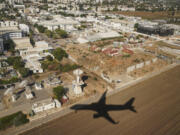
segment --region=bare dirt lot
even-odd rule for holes
[[[109,76],[112,77],[125,73],[128,67],[147,60],[150,60],[155,57],[155,56],[146,53],[141,50],[139,51],[134,49],[134,54],[130,55],[131,54],[125,54],[122,52],[118,52],[120,53],[116,56],[109,56],[105,54],[101,51],[99,52],[95,52],[90,49],[88,49],[87,45],[79,45],[75,47],[69,45],[67,50],[68,54],[69,54],[77,61],[79,65],[82,65],[91,71],[98,75],[101,75],[103,72]],[[159,62],[153,65],[155,70],[157,66],[160,62],[161,67],[166,65],[166,62],[159,59]]]
[[[159,75],[129,88],[114,95],[107,98],[107,104],[122,104],[126,102],[133,97],[135,98],[134,106],[137,111],[137,113],[132,112],[128,110],[122,111],[111,112],[109,113],[114,120],[120,123],[116,125],[110,123],[103,118],[93,119],[93,114],[96,112],[88,111],[78,111],[76,114],[75,112],[60,118],[24,133],[24,135],[104,135],[102,134],[111,135],[180,135],[180,73],[180,66],[177,67]]]
[[[166,19],[175,17],[176,18],[180,18],[180,12],[176,12],[174,16],[172,16],[172,12],[165,11],[159,12],[152,12],[138,11],[129,11],[123,12],[125,11],[121,11],[117,12],[114,13],[116,13],[125,15],[129,16],[142,17],[144,19],[148,19],[152,20],[159,19]]]

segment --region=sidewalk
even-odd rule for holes
[[[74,111],[69,108],[74,105],[74,104],[73,104],[66,107],[64,107],[59,111],[45,117],[41,118],[37,120],[35,120],[23,126],[22,126],[15,128],[8,129],[6,132],[0,132],[0,134],[9,135],[17,135],[31,129],[42,125],[43,124],[58,118],[68,114]],[[123,85],[119,88],[112,91],[109,91],[107,94],[107,96],[109,96],[119,92],[138,83],[153,77],[162,73],[163,72],[168,71],[168,70],[173,68],[180,64],[172,64],[165,67],[158,71],[150,73],[145,76],[129,82]],[[84,99],[78,102],[79,103],[81,104],[82,103],[86,104],[97,101],[101,95],[97,94],[87,99]],[[74,103],[76,104],[78,103]]]

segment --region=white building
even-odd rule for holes
[[[10,5],[14,5],[15,3],[22,4],[23,4],[23,0],[6,0]]]
[[[0,37],[6,40],[9,39],[21,38],[22,37],[22,33],[20,29],[19,31],[18,24],[18,23],[14,21],[6,21],[4,22],[0,22]]]
[[[27,50],[28,48],[32,48],[32,46],[30,42],[30,38],[28,37],[22,37],[24,38],[19,38],[13,39],[13,41],[15,45],[15,49],[20,51],[21,50]]]
[[[82,70],[78,69],[77,69],[73,71],[73,74],[76,75],[76,80],[75,80],[72,82],[73,86],[73,90],[76,95],[82,94],[83,90],[82,92],[82,86],[84,83],[82,79],[81,81],[80,75],[84,72]]]
[[[32,99],[34,97],[30,88],[31,87],[26,87],[25,94],[26,98],[28,99]]]
[[[0,10],[5,8],[7,6],[3,3],[1,3],[0,6]]]
[[[40,61],[41,60],[47,56],[49,55],[53,57],[54,59],[54,57],[51,53],[47,52],[46,51],[46,50],[50,50],[53,49],[53,48],[49,46],[47,42],[43,41],[39,41],[35,43],[35,47],[28,48],[25,50],[20,50],[20,54],[22,58],[26,61],[26,63],[25,67],[30,69],[31,70],[35,73],[43,73],[43,68],[42,70]]]
[[[50,99],[47,99],[37,102],[32,105],[32,110],[36,113],[45,111],[51,109],[56,108],[60,108],[61,107],[61,103],[57,100],[55,99],[54,101],[52,98],[48,98]]]
[[[25,24],[19,24],[19,27],[22,31],[23,32],[28,34],[29,32],[29,26]]]
[[[0,27],[17,27],[18,25],[18,23],[14,21],[3,21],[5,22],[1,21],[0,23]]]
[[[35,86],[36,90],[41,90],[43,87],[42,83],[35,83]]]
[[[39,22],[39,23],[37,24],[42,25],[47,28],[49,28],[47,29],[53,31],[59,28],[66,31],[70,32],[76,30],[74,27],[74,26],[79,25],[79,22],[76,21],[70,18],[62,18],[62,16],[57,15],[53,16],[54,19],[53,20],[45,21],[44,20]]]
[[[25,7],[25,5],[18,5],[20,4],[16,5],[15,3],[14,8],[18,9],[19,12],[24,13]]]

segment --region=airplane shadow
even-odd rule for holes
[[[134,97],[130,98],[125,104],[121,105],[106,104],[106,96],[107,90],[106,93],[105,91],[101,97],[98,102],[89,104],[77,104],[71,107],[71,109],[76,111],[77,112],[79,110],[91,110],[96,112],[93,116],[94,119],[101,117],[105,118],[107,120],[113,124],[118,124],[119,122],[114,121],[108,113],[110,111],[116,111],[129,110],[135,113],[137,113],[137,112],[134,107],[135,106],[132,106],[135,99]]]

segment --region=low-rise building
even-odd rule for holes
[[[22,50],[26,50],[30,48],[32,48],[32,46],[30,42],[30,38],[28,37],[23,37],[25,38],[21,38],[13,39],[13,41],[15,45],[15,49],[21,51]]]
[[[57,108],[61,107],[61,103],[57,100],[55,98],[55,100],[51,98],[49,98],[35,103],[32,105],[32,111],[33,109],[34,113],[37,113],[45,111],[50,109]]]
[[[46,82],[45,85],[48,86],[55,86],[61,84],[63,82],[59,79],[61,78],[53,77],[52,78],[48,78],[45,82]]]
[[[35,86],[36,90],[40,90],[44,87],[43,86],[41,82],[37,83],[39,82],[35,83]]]
[[[79,25],[79,22],[74,20],[70,18],[62,18],[62,16],[56,15],[52,17],[55,18],[52,20],[48,20],[44,21],[44,20],[39,22],[39,23],[37,24],[42,25],[47,28],[49,28],[47,29],[53,31],[59,28],[66,31],[70,32],[76,30],[74,27],[74,26]]]
[[[10,39],[21,38],[22,36],[22,32],[18,27],[18,23],[14,21],[8,21],[2,22],[1,20],[0,25],[0,37],[6,40]]]
[[[25,95],[27,99],[32,99],[34,97],[32,92],[30,88],[31,87],[26,87],[25,94]]]
[[[151,35],[154,34],[158,35],[163,36],[173,35],[174,33],[174,29],[163,25],[155,25],[143,24],[139,24],[137,30],[139,32]]]
[[[19,24],[19,28],[21,29],[23,33],[28,34],[29,32],[29,26],[25,24]]]
[[[26,63],[25,67],[30,69],[31,70],[35,73],[43,73],[43,68],[42,70],[40,61],[41,60],[47,56],[50,55],[54,58],[54,56],[48,52],[46,52],[46,50],[50,50],[54,49],[50,46],[49,46],[47,42],[43,41],[40,41],[36,42],[34,47],[30,47],[26,49],[22,50],[20,50],[20,54],[22,58],[26,61]]]
[[[5,8],[6,7],[5,3],[1,3],[0,6],[0,10]]]

